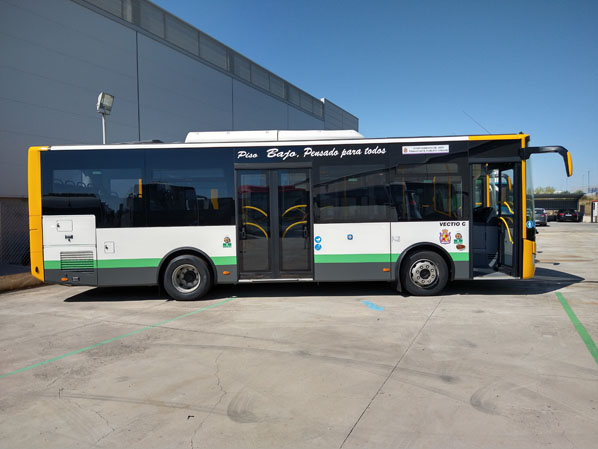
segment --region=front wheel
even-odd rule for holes
[[[211,286],[211,278],[210,271],[204,261],[195,256],[187,255],[183,255],[175,258],[170,262],[164,272],[163,281],[164,288],[170,297],[176,300],[194,300],[198,299],[207,293]]]
[[[404,287],[410,294],[420,296],[430,296],[435,295],[441,292],[447,284],[449,276],[448,269],[446,262],[438,253],[431,251],[421,251],[410,254],[403,262],[401,266],[401,279]]]

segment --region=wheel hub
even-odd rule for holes
[[[409,271],[410,278],[415,284],[421,287],[429,287],[433,285],[438,279],[438,269],[434,262],[427,260],[417,260],[411,267]]]
[[[184,264],[179,266],[173,271],[172,278],[172,284],[179,292],[187,294],[192,292],[199,288],[201,281],[201,277],[196,267],[190,264]]]

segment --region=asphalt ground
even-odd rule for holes
[[[386,283],[221,286],[214,289],[206,300],[195,302],[169,301],[154,288],[95,289],[76,287],[48,286],[0,294],[0,448],[204,447],[209,448],[356,448],[360,447],[437,448],[590,448],[595,447],[598,425],[598,269],[598,225],[583,223],[552,223],[538,233],[538,276],[532,281],[473,281],[453,283],[441,296],[421,298],[395,294]]]

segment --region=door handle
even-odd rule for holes
[[[247,237],[246,227],[244,226],[242,226],[240,232],[240,238],[241,240],[245,240]]]
[[[308,239],[309,236],[308,227],[309,226],[305,225],[303,227],[303,235],[304,239]]]

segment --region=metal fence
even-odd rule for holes
[[[29,250],[28,209],[26,199],[6,199],[0,199],[0,264],[21,265],[29,265],[30,261]]]

